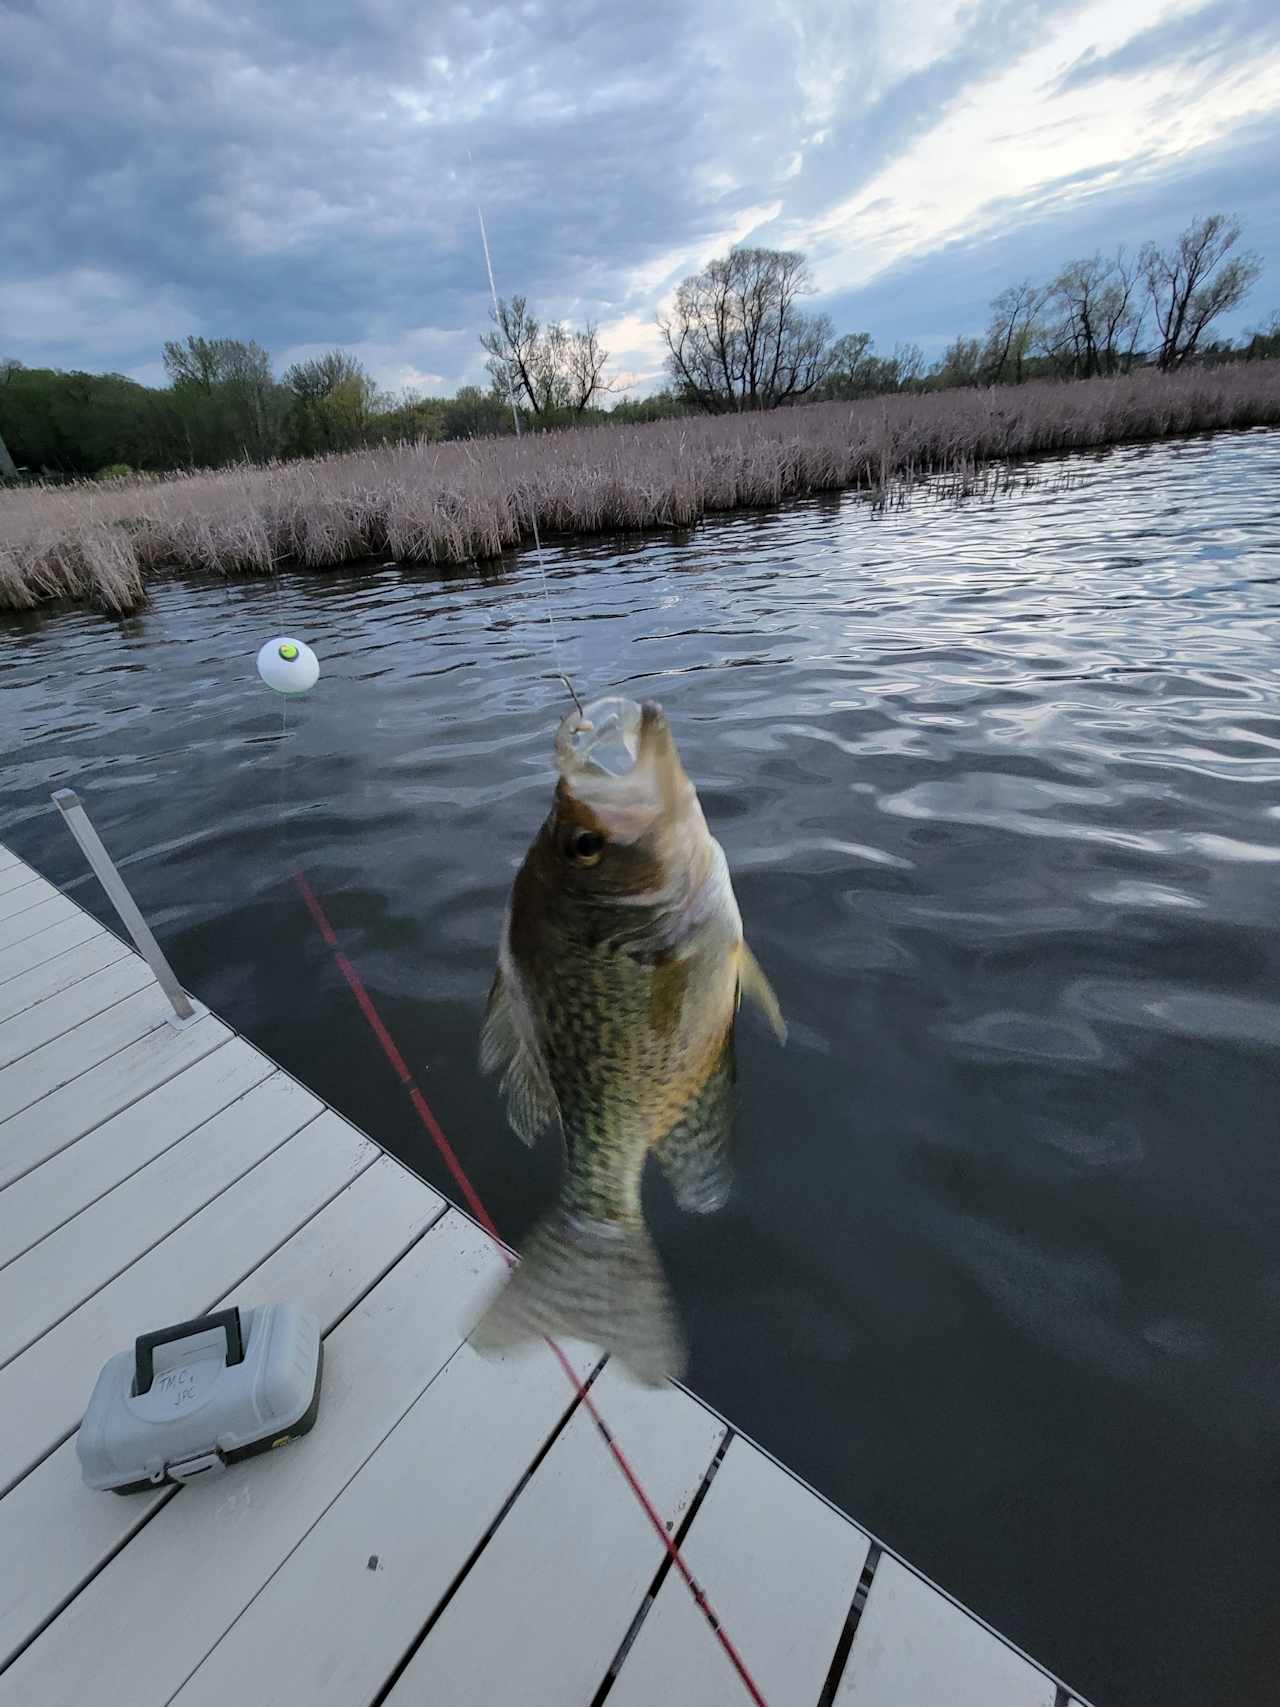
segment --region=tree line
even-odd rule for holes
[[[1216,213],[1193,222],[1167,249],[1149,242],[1134,254],[1096,255],[1070,262],[1046,283],[1028,279],[995,297],[986,334],[959,337],[928,368],[917,344],[899,344],[890,357],[875,355],[868,333],[835,335],[828,316],[806,312],[801,301],[814,288],[803,254],[754,247],[736,249],[680,283],[671,312],[659,317],[674,394],[688,405],[713,413],[771,408],[798,402],[970,385],[1016,384],[1037,377],[1088,377],[1126,372],[1141,362],[1170,372],[1196,359],[1280,355],[1280,315],[1240,348],[1207,339],[1214,322],[1242,302],[1262,270],[1256,256],[1237,250],[1242,228],[1236,220]]]
[[[13,464],[33,475],[72,476],[189,469],[307,456],[407,440],[469,437],[510,430],[511,418],[500,400],[475,386],[465,387],[453,398],[392,397],[380,390],[357,358],[339,348],[289,367],[277,380],[267,351],[255,341],[192,336],[163,346],[167,386],[149,387],[125,376],[25,367],[21,362],[0,360],[0,441],[6,442]]]
[[[1023,280],[994,298],[985,334],[959,336],[931,366],[912,342],[880,355],[867,332],[836,334],[829,317],[804,308],[814,284],[803,254],[740,246],[683,280],[658,324],[666,349],[667,389],[640,400],[611,399],[608,359],[594,323],[577,328],[539,318],[523,295],[499,301],[481,338],[489,387],[465,386],[454,397],[392,396],[379,389],[357,358],[339,349],[290,366],[277,379],[268,352],[255,341],[191,336],[162,348],[167,385],[151,388],[117,373],[67,372],[0,360],[0,474],[51,477],[176,470],[307,456],[397,442],[488,436],[513,431],[517,421],[534,430],[600,421],[635,422],[688,413],[727,413],[890,393],[1122,373],[1141,363],[1172,371],[1194,361],[1280,357],[1280,314],[1239,346],[1209,338],[1216,320],[1241,303],[1260,273],[1258,258],[1239,249],[1240,223],[1216,213],[1192,222],[1173,244],[1071,261],[1046,282]]]

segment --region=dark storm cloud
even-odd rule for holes
[[[258,338],[279,358],[336,343],[357,347],[383,377],[435,373],[447,387],[477,375],[488,300],[474,204],[484,203],[501,290],[526,292],[544,312],[648,325],[665,289],[729,233],[806,242],[805,228],[864,187],[983,82],[1079,12],[1084,0],[974,0],[947,23],[842,0],[523,0],[423,6],[420,0],[280,0],[243,8],[202,0],[2,0],[6,76],[0,80],[0,233],[0,355],[158,375],[162,340],[189,332]],[[1078,56],[1065,78],[1081,83],[1185,52],[1199,18],[1210,42],[1260,41],[1273,9],[1261,0],[1218,0],[1190,18],[1142,32],[1114,53]],[[910,284],[893,338],[958,305],[952,278],[980,276],[986,252],[953,248],[894,272]],[[1025,235],[1019,254],[1056,235],[1061,185],[1041,187],[1006,217]],[[886,208],[885,230],[903,229],[909,215]],[[933,54],[908,37],[927,23]]]
[[[143,0],[109,8],[63,0],[16,14],[5,56],[27,72],[0,92],[0,118],[11,168],[0,191],[10,281],[43,280],[74,309],[75,279],[87,270],[133,281],[141,296],[163,287],[199,330],[255,336],[277,348],[314,342],[398,339],[407,329],[483,323],[483,278],[473,201],[482,198],[506,284],[569,305],[582,297],[600,314],[625,297],[627,270],[656,251],[712,227],[720,195],[701,194],[679,165],[707,154],[702,83],[710,74],[680,6],[455,7],[429,11],[403,0],[354,6],[279,6],[249,16],[191,2],[169,7],[167,28]],[[4,325],[5,345],[22,353],[22,326]],[[177,324],[156,328],[156,340],[188,329]]]

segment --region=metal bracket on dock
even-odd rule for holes
[[[51,797],[115,908],[140,954],[148,963],[175,1011],[167,1021],[177,1029],[184,1029],[207,1013],[207,1009],[193,1001],[183,989],[74,791],[68,788],[55,791]]]

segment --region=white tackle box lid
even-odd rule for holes
[[[289,1303],[243,1309],[232,1308],[139,1336],[133,1350],[118,1353],[101,1369],[75,1445],[85,1483],[92,1488],[126,1493],[143,1491],[165,1483],[208,1479],[242,1458],[286,1444],[311,1429],[318,1411],[322,1350],[317,1318]]]

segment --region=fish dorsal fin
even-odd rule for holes
[[[524,1143],[532,1145],[539,1132],[558,1114],[557,1100],[520,991],[500,965],[491,988],[481,1040],[480,1062],[483,1073],[505,1068],[500,1087],[506,1098],[509,1123]]]
[[[728,1033],[719,1060],[696,1094],[688,1102],[673,1126],[656,1144],[653,1151],[669,1181],[678,1205],[687,1212],[706,1214],[722,1208],[729,1196],[732,1184],[731,1161],[734,1067],[732,1031]]]
[[[785,1044],[787,1037],[787,1027],[776,996],[769,981],[744,939],[740,947],[739,970],[739,997],[744,994],[755,1002],[767,1019],[779,1041]]]

